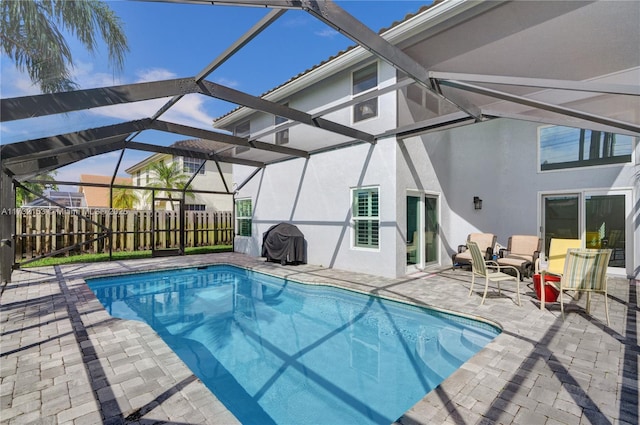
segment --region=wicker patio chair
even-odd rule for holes
[[[476,243],[483,254],[485,260],[491,260],[493,255],[493,249],[498,238],[493,234],[487,233],[470,233],[467,238],[467,243],[471,241]],[[467,244],[458,246],[458,252],[452,256],[453,269],[466,265],[470,265],[472,257],[467,248]]]
[[[506,250],[501,250],[497,262],[500,266],[512,266],[517,268],[520,272],[520,277],[531,277],[534,264],[538,257],[541,249],[542,240],[538,236],[526,235],[514,235],[508,238],[508,244]]]

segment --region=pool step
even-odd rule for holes
[[[458,366],[465,362],[483,348],[483,347],[496,336],[487,331],[479,330],[463,329],[463,331],[442,329],[438,334],[438,347],[440,354],[451,363]]]
[[[440,346],[437,336],[427,340],[420,340],[416,346],[416,353],[419,359],[418,365],[431,390],[436,387],[457,368],[456,366],[443,356],[440,351]]]
[[[423,376],[431,388],[435,388],[452,373],[494,338],[495,334],[487,330],[466,328],[461,331],[457,329],[441,329],[434,335],[424,335],[416,344],[416,354],[420,360],[418,363]]]
[[[463,329],[461,337],[461,341],[464,346],[476,352],[483,348],[487,344],[494,339],[498,335],[493,331],[481,329]]]

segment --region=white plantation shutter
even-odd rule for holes
[[[368,248],[377,248],[379,245],[379,197],[378,188],[366,188],[362,189],[353,189],[353,209],[352,214],[354,225],[354,246]]]

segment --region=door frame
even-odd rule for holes
[[[631,270],[633,267],[633,243],[634,239],[633,228],[633,217],[632,213],[633,203],[633,188],[627,187],[620,188],[588,188],[576,190],[565,190],[543,191],[538,191],[538,223],[539,235],[545,242],[544,213],[544,200],[546,197],[563,196],[578,196],[578,233],[582,243],[582,247],[586,247],[586,212],[585,203],[588,196],[624,195],[625,197],[625,250],[625,267],[608,267],[607,273],[613,276],[627,276],[632,275]],[[545,244],[543,243],[541,256],[546,255],[545,250]]]
[[[409,273],[423,270],[427,267],[441,264],[441,246],[440,239],[441,217],[441,192],[410,189],[405,190],[405,217],[407,210],[407,197],[411,196],[419,198],[418,205],[418,228],[423,230],[418,232],[417,251],[416,256],[418,260],[415,264],[410,265],[406,263],[406,250],[404,258],[406,272]],[[425,262],[425,242],[426,220],[426,211],[425,198],[435,198],[437,203],[436,208],[438,218],[435,244],[437,251],[436,260],[428,263]],[[405,240],[408,240],[409,235],[405,235]],[[404,231],[406,232],[407,223],[406,222]]]

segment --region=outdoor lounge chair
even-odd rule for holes
[[[562,314],[564,319],[564,312],[563,291],[587,292],[586,311],[590,315],[591,292],[603,293],[604,297],[607,326],[609,326],[609,319],[607,293],[607,278],[606,273],[612,249],[568,249],[564,267],[564,272],[560,281],[560,301]]]
[[[538,257],[541,249],[541,238],[530,235],[513,235],[508,240],[507,250],[500,250],[497,263],[502,266],[511,266],[515,267],[519,270],[521,279],[524,277],[531,277],[534,264]]]
[[[486,260],[491,260],[493,256],[493,249],[498,238],[494,235],[489,233],[472,233],[468,235],[467,242],[475,242]],[[470,265],[472,259],[471,254],[468,250],[466,245],[458,245],[458,252],[452,256],[453,268],[460,267],[464,265]]]
[[[535,263],[535,274],[540,276],[540,309],[545,309],[545,286],[550,285],[557,288],[550,280],[554,280],[552,276],[556,277],[555,281],[559,281],[564,271],[566,255],[569,249],[581,247],[581,239],[566,239],[552,238],[550,242],[549,251],[547,254],[547,259],[546,264],[542,264],[540,257]],[[548,279],[547,275],[551,275],[552,279]]]
[[[519,272],[517,268],[510,266],[502,267],[495,262],[485,260],[483,254],[476,243],[471,241],[467,244],[472,257],[472,279],[469,296],[472,294],[475,281],[476,275],[484,278],[485,282],[484,293],[480,304],[483,304],[487,295],[489,281],[493,281],[497,283],[498,289],[498,293],[501,294],[500,282],[511,280],[515,280],[516,284],[516,292],[519,307],[521,305],[519,289],[520,279]],[[500,271],[506,268],[511,269],[515,272],[515,276]],[[496,268],[496,271],[491,270]]]

